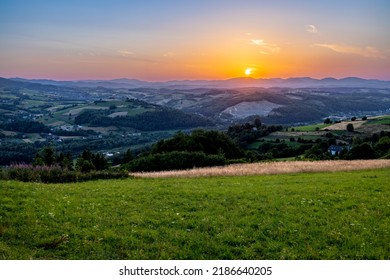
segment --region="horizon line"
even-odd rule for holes
[[[241,76],[229,78],[221,79],[180,79],[160,80],[162,81],[154,80],[145,80],[137,78],[119,77],[121,78],[108,78],[72,79],[67,79],[45,78],[36,78],[14,77],[0,77],[0,78],[9,79],[11,80],[16,79],[28,80],[32,81],[37,80],[43,80],[61,82],[73,82],[96,81],[105,81],[128,80],[133,80],[142,82],[155,83],[181,82],[194,82],[203,81],[207,82],[216,81],[228,81],[238,79],[255,80],[253,81],[266,80],[273,80],[280,79],[278,80],[301,79],[310,79],[319,81],[327,79],[332,79],[340,81],[340,80],[349,79],[354,78],[352,79],[370,80],[377,81],[390,82],[390,79],[370,78],[365,78],[357,76],[347,76],[340,78],[336,78],[331,76],[327,76],[322,78],[316,78],[308,76],[293,76],[285,78],[277,77],[272,77],[268,78],[266,77],[262,78],[262,77],[257,78],[248,76]]]

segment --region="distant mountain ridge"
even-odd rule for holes
[[[269,88],[273,87],[300,88],[335,87],[351,87],[384,88],[390,88],[390,81],[379,80],[375,79],[365,79],[354,77],[350,77],[339,79],[329,77],[321,79],[316,79],[308,77],[299,77],[283,79],[281,78],[275,78],[265,79],[261,78],[257,79],[249,77],[240,77],[224,80],[175,80],[163,82],[151,82],[134,79],[123,78],[108,80],[91,80],[69,81],[60,81],[44,79],[31,79],[15,78],[9,79],[13,81],[33,83],[37,83],[45,85],[49,85],[73,87],[94,87],[117,88],[160,88],[183,89],[206,88],[239,88],[258,87]]]

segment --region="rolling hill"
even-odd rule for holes
[[[129,79],[125,78],[108,80],[91,80],[69,81],[59,81],[43,79],[35,79],[31,80],[19,78],[14,78],[11,80],[51,85],[78,87],[95,87],[118,88],[160,88],[183,89],[206,88],[231,88],[254,87],[263,87],[268,88],[273,87],[296,88],[331,87],[359,87],[382,88],[390,88],[390,81],[386,81],[373,79],[363,79],[354,77],[350,77],[339,79],[332,78],[316,79],[307,77],[289,78],[285,79],[277,78],[266,79],[262,78],[240,77],[223,80],[176,80],[164,82],[151,82],[134,79]]]
[[[308,78],[272,79],[263,79],[241,78],[219,81],[186,81],[148,82],[132,79],[119,79],[104,81],[100,80],[92,81],[62,81],[42,80],[6,79],[0,78],[0,86],[3,96],[20,92],[31,100],[42,99],[42,95],[51,100],[55,99],[63,102],[76,101],[95,102],[101,100],[117,100],[136,99],[149,103],[183,111],[184,112],[211,118],[217,123],[226,124],[255,115],[260,116],[264,122],[271,124],[291,124],[317,122],[329,116],[349,117],[355,115],[382,115],[390,113],[390,81],[366,80],[358,78],[348,78],[342,79],[326,78],[321,80]],[[36,91],[36,95],[30,94],[25,90]],[[117,109],[114,113],[119,113]]]

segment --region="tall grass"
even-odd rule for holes
[[[246,164],[235,164],[226,166],[205,168],[197,168],[186,170],[169,171],[137,173],[131,173],[134,177],[152,178],[175,177],[190,177],[225,176],[236,176],[259,175],[281,174],[305,172],[329,172],[346,171],[367,169],[386,168],[390,168],[390,160],[361,160],[347,161],[343,160],[337,161],[299,161],[277,162],[248,163]]]

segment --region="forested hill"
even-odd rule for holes
[[[142,131],[152,131],[176,129],[180,129],[200,127],[212,126],[213,122],[206,118],[195,114],[185,113],[179,110],[165,107],[157,107],[156,110],[144,112],[144,113],[131,116],[125,116],[109,117],[110,113],[105,110],[87,110],[79,114],[75,119],[75,124],[80,125],[87,125],[92,127],[96,126],[103,127],[113,126],[125,128],[130,128]]]

